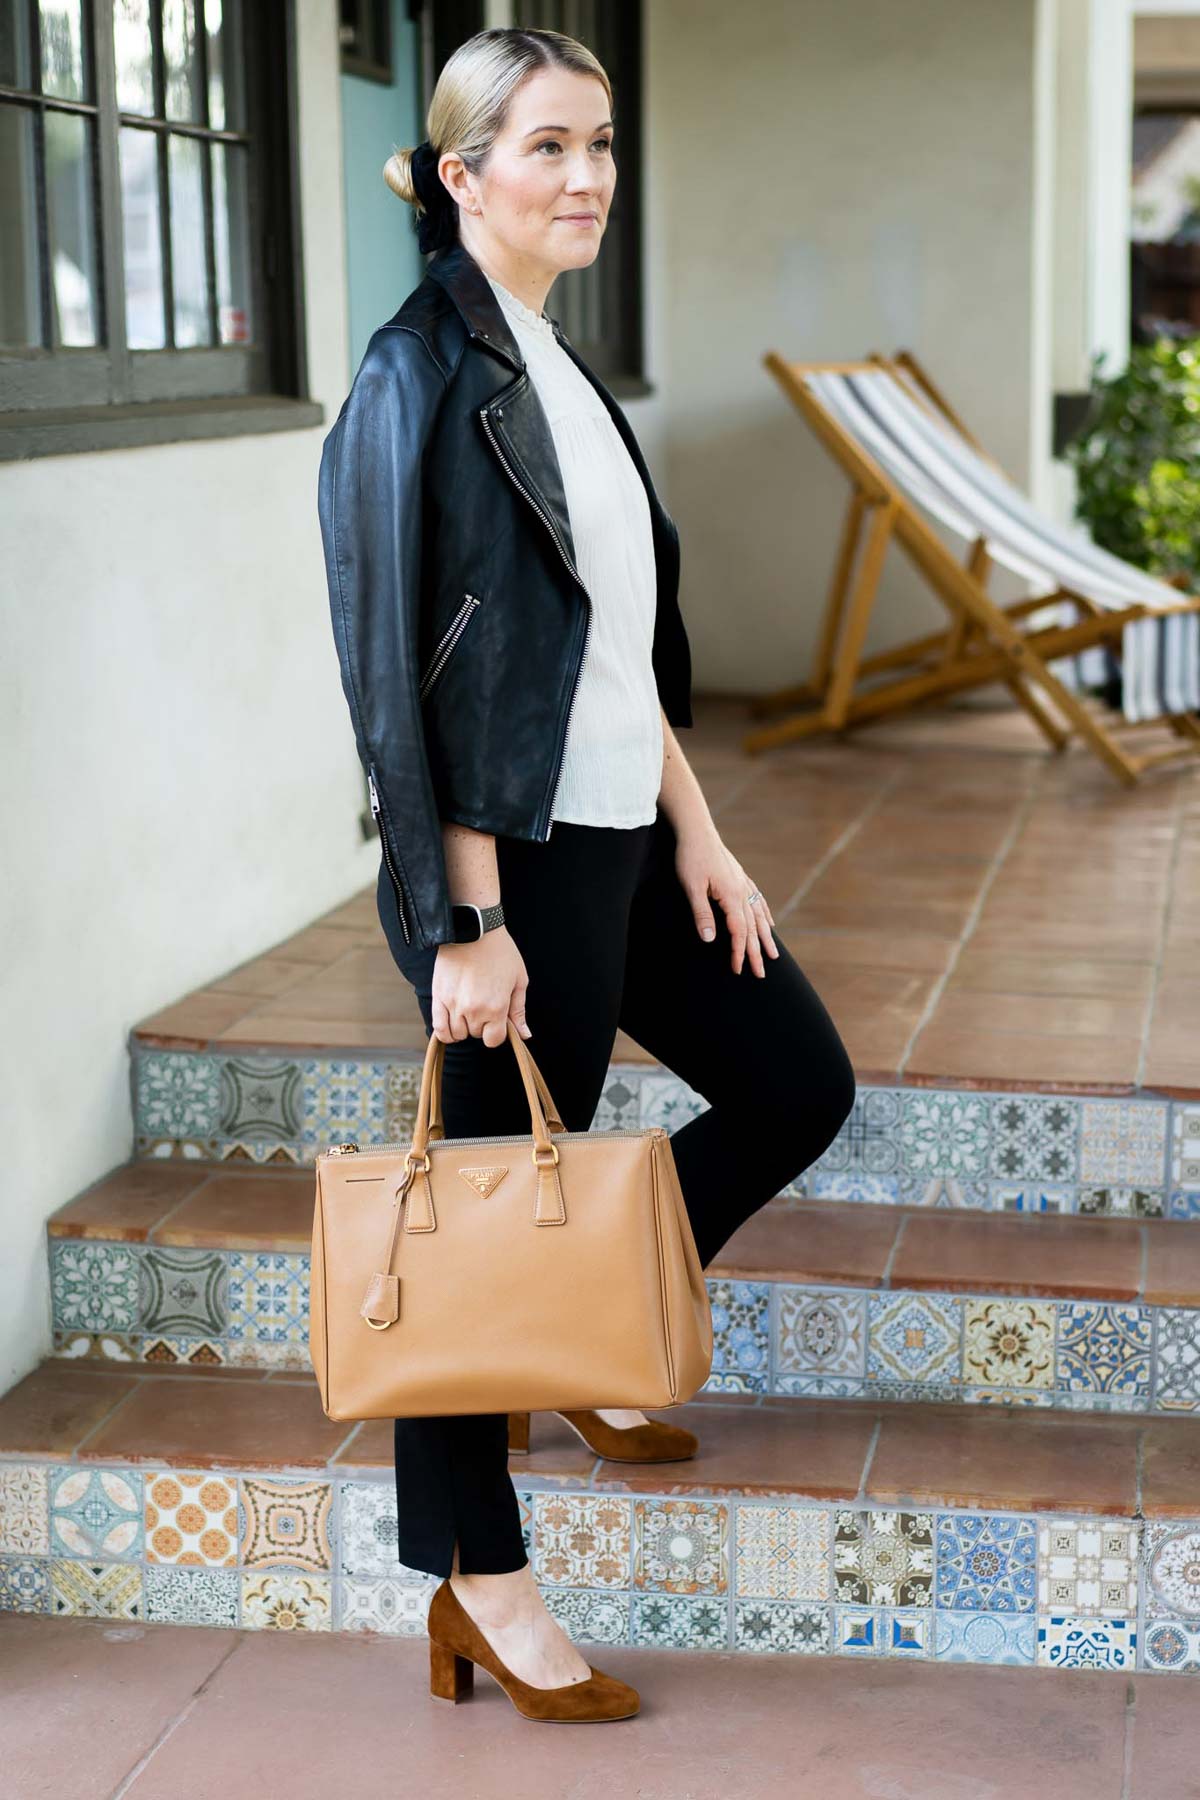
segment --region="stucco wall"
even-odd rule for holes
[[[53,1209],[131,1153],[127,1032],[138,1019],[280,939],[372,878],[377,855],[358,833],[361,782],[330,630],[314,497],[322,428],[299,433],[39,460],[0,469],[4,651],[0,681],[0,918],[5,1176],[0,1193],[0,1386],[28,1367],[50,1342],[43,1223]],[[302,222],[311,388],[332,418],[346,389],[347,356],[336,9],[327,0],[298,0]]]

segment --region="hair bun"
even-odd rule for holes
[[[397,196],[411,205],[417,205],[418,198],[412,178],[411,162],[413,153],[411,149],[399,149],[394,151],[385,163],[382,170],[383,179],[389,187]]]

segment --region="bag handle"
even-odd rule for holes
[[[562,1132],[565,1128],[545,1079],[530,1053],[526,1051],[542,1104],[547,1124],[552,1133]],[[427,1137],[437,1141],[445,1136],[441,1107],[442,1084],[440,1076],[431,1093],[429,1123]],[[518,1034],[518,1041],[525,1047]]]
[[[390,1273],[402,1214],[406,1232],[433,1232],[437,1227],[429,1176],[430,1166],[428,1147],[434,1125],[441,1135],[440,1101],[445,1042],[431,1035],[425,1054],[412,1143],[405,1155],[405,1169],[395,1195],[384,1260],[370,1281],[360,1311],[369,1327],[382,1331],[399,1317],[399,1277]],[[535,1226],[566,1224],[567,1219],[559,1172],[559,1150],[552,1140],[541,1098],[544,1093],[554,1124],[561,1130],[563,1125],[546,1083],[510,1017],[506,1022],[506,1037],[516,1056],[530,1112],[533,1146],[531,1154],[538,1173],[533,1220]]]

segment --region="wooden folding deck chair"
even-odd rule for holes
[[[1039,563],[972,524],[972,502],[949,497],[921,465],[921,446],[895,445],[877,432],[874,441],[886,454],[872,454],[870,431],[854,431],[819,392],[822,376],[872,375],[889,386],[873,390],[913,417],[914,403],[1002,480],[1002,472],[980,447],[911,353],[850,363],[792,363],[772,350],[763,361],[853,484],[810,680],[758,697],[751,704],[752,717],[787,710],[788,717],[745,734],[743,745],[751,753],[827,731],[839,733],[915,706],[995,682],[1003,683],[1057,752],[1076,734],[1120,781],[1133,785],[1145,770],[1178,757],[1200,755],[1200,727],[1189,704],[1131,723],[1073,692],[1048,666],[1057,659],[1101,645],[1119,659],[1127,625],[1173,613],[1195,617],[1199,602],[1090,547],[1082,551],[1047,520],[1047,540],[1066,561],[1093,559],[1077,585],[1054,585],[1044,594],[1001,605],[988,594],[988,578],[994,557],[1019,570]],[[893,540],[905,552],[949,613],[949,627],[866,658],[862,651],[886,553]],[[1135,756],[1118,738],[1144,723],[1167,725],[1178,742]],[[961,564],[918,508],[917,497],[934,500],[931,510],[972,544]],[[1032,623],[1049,608],[1072,611],[1071,623]],[[1126,604],[1116,596],[1118,584],[1137,592]],[[1113,584],[1113,568],[1127,572],[1128,582]],[[1020,546],[1022,522],[1014,517],[1013,535]],[[1030,506],[1024,501],[1026,542]]]

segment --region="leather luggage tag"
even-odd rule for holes
[[[399,1277],[392,1274],[377,1273],[372,1276],[360,1310],[361,1316],[370,1321],[380,1322],[395,1322],[399,1316]]]

